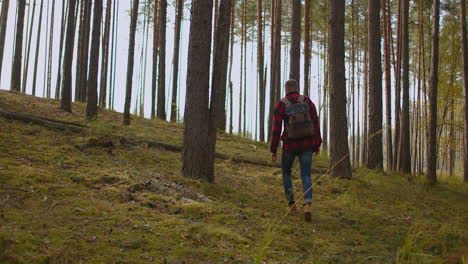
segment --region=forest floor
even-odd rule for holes
[[[360,169],[356,169],[353,180],[333,179],[326,175],[314,175],[314,197],[312,223],[306,223],[299,212],[286,215],[287,209],[282,190],[280,169],[232,162],[228,160],[217,160],[215,184],[203,183],[181,177],[181,154],[141,145],[121,145],[119,135],[181,145],[183,125],[134,117],[131,127],[121,127],[121,114],[105,110],[99,112],[99,121],[87,124],[83,119],[86,105],[79,103],[73,105],[73,113],[66,113],[58,109],[60,101],[43,99],[0,91],[0,109],[86,124],[91,128],[83,133],[52,130],[40,126],[0,118],[0,263],[251,263],[258,259],[265,263],[468,263],[468,185],[448,178],[429,190],[421,177],[409,182],[405,177]],[[217,152],[266,161],[270,158],[267,145],[225,134],[219,134]],[[314,168],[327,169],[328,161],[321,157],[314,161]],[[294,183],[296,191],[302,188],[296,166]]]

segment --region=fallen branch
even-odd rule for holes
[[[86,128],[86,127],[76,123],[69,122],[63,121],[59,121],[50,119],[26,114],[10,112],[2,109],[0,109],[0,116],[9,119],[16,120],[39,125],[47,127],[52,129],[65,130],[69,130],[75,132],[83,132]]]
[[[77,123],[50,119],[26,114],[10,112],[5,110],[0,109],[0,116],[4,117],[8,119],[16,120],[39,125],[52,129],[67,130],[79,133],[86,130],[87,126]],[[149,147],[154,148],[159,148],[174,152],[182,152],[183,148],[182,146],[167,144],[159,142],[150,141],[125,137],[120,137],[121,144],[126,145],[140,145],[145,144]],[[225,154],[215,153],[216,159],[229,160],[238,163],[252,164],[253,165],[268,167],[281,168],[280,164],[269,162],[238,157],[233,157]],[[314,173],[324,174],[322,170],[312,169],[313,174]]]

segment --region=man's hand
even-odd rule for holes
[[[315,155],[316,157],[320,154],[320,150],[318,150],[314,153],[314,157]]]
[[[276,162],[276,153],[272,153],[272,161],[275,162]]]

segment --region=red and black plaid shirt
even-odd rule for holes
[[[279,144],[280,138],[283,142],[283,149],[286,150],[307,151],[318,152],[320,148],[322,141],[320,130],[320,124],[315,105],[312,102],[308,97],[304,97],[304,102],[310,104],[310,114],[312,121],[314,125],[314,136],[301,139],[288,139],[288,133],[285,125],[283,130],[283,121],[286,123],[288,121],[288,117],[285,112],[286,105],[282,101],[277,102],[275,106],[272,127],[271,150],[272,153],[276,153]],[[292,102],[297,102],[299,97],[299,92],[291,92],[286,95],[286,98]],[[282,129],[284,133],[281,135]]]

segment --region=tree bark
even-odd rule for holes
[[[401,116],[400,147],[400,158],[401,162],[399,167],[402,172],[409,174],[411,173],[411,147],[410,133],[409,94],[409,85],[410,87],[409,78],[409,0],[402,0],[403,3],[402,8],[402,68],[402,105]]]
[[[82,17],[81,17],[79,38],[78,55],[76,67],[77,67],[76,76],[75,94],[75,98],[77,101],[84,102],[86,101],[88,72],[89,54],[90,21],[91,17],[91,0],[83,0],[82,5]]]
[[[176,5],[177,10],[175,26],[174,42],[173,71],[172,95],[171,106],[171,122],[177,122],[177,108],[178,110],[177,101],[177,97],[178,85],[179,77],[178,79],[179,71],[180,45],[181,33],[181,27],[183,15],[183,10],[184,4],[183,0],[177,0],[177,7]],[[229,29],[227,29],[228,33],[229,35]]]
[[[259,97],[259,114],[260,130],[259,137],[260,141],[265,142],[265,114],[266,88],[264,85],[264,61],[263,30],[263,14],[262,16],[263,8],[263,0],[258,0],[257,5],[257,71],[258,75]]]
[[[73,53],[74,47],[75,25],[75,9],[77,0],[69,0],[68,13],[68,22],[66,35],[65,50],[63,65],[63,70],[64,80],[62,92],[61,107],[64,110],[70,112],[72,111],[72,71]]]
[[[106,16],[105,21],[103,41],[102,50],[101,72],[100,87],[99,102],[99,106],[106,107],[107,91],[108,72],[109,58],[109,52],[110,30],[111,24],[112,4],[112,0],[107,0],[106,11]]]
[[[184,121],[184,148],[182,156],[182,173],[184,177],[210,182],[214,182],[214,172],[209,170],[213,165],[206,162],[205,157],[211,155],[206,147],[209,140],[217,140],[215,139],[208,139],[209,131],[209,110],[208,106],[209,100],[209,86],[211,51],[213,6],[213,1],[196,0],[192,0],[190,29],[188,63],[187,74],[187,90]]]
[[[98,114],[97,107],[98,91],[97,93],[98,85],[99,57],[100,54],[99,49],[100,45],[101,29],[101,24],[103,9],[103,5],[102,0],[94,0],[94,8],[93,27],[92,34],[91,55],[89,77],[87,91],[87,101],[86,116],[88,120],[96,119]]]
[[[372,169],[383,169],[382,127],[382,76],[381,53],[380,11],[380,1],[370,0],[368,1],[369,15],[368,23],[369,41],[368,49],[369,47],[369,124],[368,139],[369,143],[368,150],[367,168]]]
[[[397,50],[397,54],[394,67],[395,83],[395,127],[394,152],[394,158],[393,170],[400,170],[400,160],[401,162],[400,153],[400,131],[401,121],[400,123],[401,115],[400,117],[401,109],[401,82],[402,52],[402,0],[398,0],[398,11],[397,34]]]
[[[158,76],[157,111],[157,116],[159,119],[166,120],[165,102],[166,98],[165,89],[166,83],[165,85],[166,80],[165,76],[166,66],[165,68],[166,56],[166,30],[167,8],[167,0],[160,0],[159,13],[159,24],[158,22],[159,30],[159,61]]]
[[[301,40],[301,0],[291,0],[292,6],[291,40],[290,51],[290,79],[295,79],[300,87],[300,64],[301,44],[300,46]]]
[[[13,91],[20,92],[21,90],[21,69],[23,45],[23,41],[24,23],[25,12],[26,0],[17,0],[18,8],[18,12],[17,23],[16,27],[17,27],[15,39],[15,50],[11,79],[11,85],[10,89]]]
[[[346,112],[346,95],[345,72],[345,64],[344,60],[345,56],[344,42],[345,14],[345,0],[329,0],[330,11],[329,30],[329,63],[330,103],[330,158],[332,171],[331,176],[347,179],[351,179],[352,175],[349,155],[347,119]]]
[[[42,23],[39,23],[38,28],[37,34],[36,49],[35,59],[33,76],[33,80],[32,95],[35,96],[36,94],[37,75],[37,71],[39,58],[40,44],[42,28]],[[39,18],[39,21],[42,21],[43,12],[43,8],[44,0],[41,1],[41,2]]]
[[[468,182],[468,42],[467,37],[466,14],[466,0],[460,0],[461,11],[460,12],[462,40],[463,60],[463,76],[464,98],[464,130],[463,135],[464,143],[463,164],[464,174],[463,172],[464,178],[464,183]]]
[[[53,0],[52,5],[50,32],[49,49],[48,65],[47,74],[47,98],[51,98],[51,86],[52,68],[53,48],[54,31],[55,11],[55,0]]]
[[[305,14],[304,21],[305,19],[304,26],[304,81],[304,89],[303,93],[305,96],[309,96],[310,92],[310,75],[309,77],[311,62],[311,7],[311,0],[305,0]]]
[[[60,98],[60,94],[62,81],[62,64],[63,52],[64,38],[66,30],[66,12],[68,12],[68,8],[65,8],[66,4],[62,3],[61,25],[60,36],[60,46],[59,53],[58,57],[59,57],[58,63],[57,78],[55,92],[55,99],[59,99]]]
[[[393,162],[393,154],[392,131],[392,116],[391,77],[391,68],[390,45],[390,38],[392,38],[391,31],[391,8],[389,0],[384,0],[383,12],[384,16],[384,43],[385,77],[386,106],[386,130],[387,152],[387,170],[391,170]]]
[[[124,110],[124,116],[123,125],[130,125],[130,111],[132,91],[133,78],[134,64],[135,42],[136,29],[138,16],[139,0],[133,0],[133,5],[132,10],[130,30],[129,43],[128,56],[127,73],[126,88],[126,92]]]
[[[211,91],[211,98],[209,116],[209,134],[207,138],[207,146],[209,155],[206,157],[207,169],[210,179],[214,179],[214,163],[216,147],[216,135],[217,129],[221,126],[225,119],[225,105],[227,70],[229,54],[229,33],[231,18],[232,0],[221,0],[219,10],[218,23],[216,27],[214,58],[213,62],[216,67],[213,67]]]
[[[221,0],[219,11],[220,12],[217,20],[218,24],[216,26],[215,45],[213,64],[214,63],[212,78],[212,90],[210,108],[210,123],[213,123],[214,128],[210,128],[211,137],[216,137],[216,130],[219,129],[221,130],[225,128],[225,102],[226,92],[227,70],[229,54],[229,33],[231,18],[232,0]]]
[[[0,19],[0,78],[1,80],[1,76],[3,61],[5,44],[7,27],[8,18],[9,6],[9,1],[11,0],[3,0],[2,9],[1,8]]]
[[[36,5],[36,0],[35,0],[33,4],[32,18],[31,19],[29,27],[29,38],[27,46],[26,56],[24,64],[24,68],[23,73],[24,71],[22,82],[22,93],[26,93],[26,89],[28,76],[29,62],[31,46],[32,39],[33,33],[32,35],[33,29],[35,15]]]
[[[158,15],[159,0],[155,0],[154,4],[153,25],[153,48],[152,75],[152,100],[151,113],[151,117],[153,120],[156,116],[156,100],[157,78],[157,68],[158,62],[159,38]]]
[[[431,83],[429,93],[429,112],[430,110],[429,119],[429,137],[427,159],[427,179],[430,185],[437,183],[436,167],[437,165],[437,108],[438,86],[439,64],[439,36],[440,16],[439,12],[440,4],[440,0],[434,0],[433,5],[433,27],[431,61]]]

